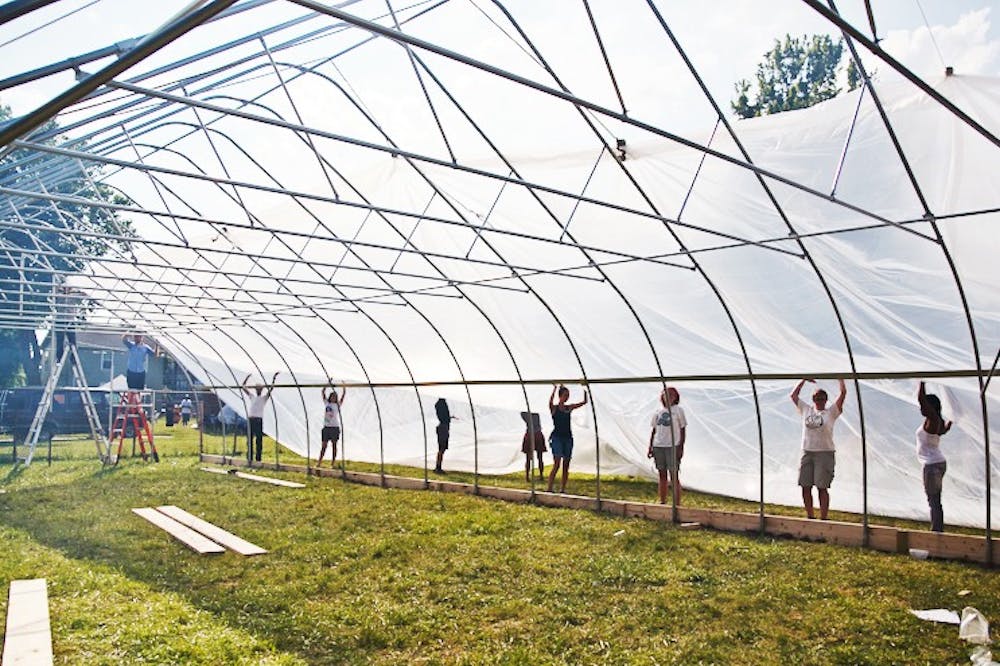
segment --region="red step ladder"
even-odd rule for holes
[[[152,430],[147,420],[145,408],[141,401],[141,394],[137,391],[130,390],[122,393],[111,430],[109,453],[116,440],[118,441],[117,451],[113,462],[116,466],[120,459],[128,425],[132,425],[132,431],[138,443],[143,460],[148,461],[150,454],[154,462],[159,462],[158,452],[156,450],[153,438]],[[146,447],[147,441],[149,446],[148,454]]]

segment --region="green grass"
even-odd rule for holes
[[[162,461],[158,466],[127,458],[115,469],[100,469],[90,442],[58,442],[58,458],[50,468],[40,461],[21,473],[0,467],[0,584],[15,578],[47,577],[57,663],[250,664],[405,663],[478,664],[829,664],[968,663],[968,647],[957,639],[957,628],[918,621],[906,609],[976,606],[990,619],[1000,618],[1000,583],[992,572],[972,565],[928,561],[834,546],[678,529],[660,523],[506,503],[462,495],[384,489],[272,472],[266,473],[307,482],[307,489],[293,490],[199,472],[195,431],[157,439]],[[131,507],[174,503],[272,551],[261,557],[199,557],[128,511]]]
[[[658,497],[656,482],[643,478],[619,476],[602,476],[600,480],[601,498],[655,503]],[[157,425],[157,448],[162,457],[196,454],[199,449],[199,432],[190,428],[166,428],[160,421]],[[684,489],[683,504],[691,507],[757,513],[761,509],[758,502]],[[82,436],[54,442],[54,457],[58,460],[69,459],[76,460],[95,459],[96,451],[93,441]],[[205,453],[246,456],[246,436],[222,438],[216,435],[203,435],[200,443]],[[264,464],[282,463],[304,465],[307,459],[279,446],[269,437],[264,437]],[[530,487],[522,471],[505,475],[478,475],[480,485],[521,488]],[[573,494],[596,497],[598,484],[595,475],[572,472],[567,491]],[[870,514],[868,524],[918,530],[929,530],[929,522]],[[424,479],[424,469],[386,463],[385,474]],[[428,478],[468,483],[474,483],[477,477],[471,472],[448,471],[444,476],[429,471]],[[802,507],[765,503],[765,514],[804,517]],[[378,464],[347,460],[343,465],[346,470],[377,473],[384,467]],[[859,514],[833,510],[830,519],[843,522],[862,523],[863,517]],[[983,529],[946,525],[948,532],[981,536],[985,533]],[[535,472],[535,489],[541,491],[545,489],[545,482]],[[9,460],[8,449],[0,445],[0,460]],[[41,463],[46,452],[41,446],[36,455]],[[127,456],[132,452],[128,445],[122,453]],[[328,458],[323,465],[330,465]],[[338,470],[342,463],[338,458]]]

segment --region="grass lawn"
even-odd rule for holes
[[[829,664],[968,663],[969,647],[957,638],[957,627],[917,621],[906,609],[975,606],[991,619],[1000,619],[1000,581],[994,573],[973,565],[927,561],[848,548],[675,528],[641,520],[514,504],[461,495],[387,489],[264,471],[308,484],[300,491],[199,472],[196,431],[161,430],[159,465],[125,458],[117,468],[101,469],[91,442],[56,442],[57,461],[47,467],[43,455],[24,472],[11,469],[8,447],[0,450],[0,585],[14,578],[47,577],[57,663],[252,664],[399,663],[522,664]],[[256,559],[225,554],[201,558],[128,511],[131,507],[174,503],[272,551]]]

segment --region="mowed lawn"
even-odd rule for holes
[[[386,489],[272,472],[262,473],[306,482],[306,489],[282,488],[199,471],[191,431],[158,440],[162,460],[158,465],[130,459],[107,471],[84,453],[15,472],[9,464],[9,448],[0,449],[0,584],[16,578],[47,577],[55,654],[58,664],[324,664],[328,663],[591,664],[921,664],[968,663],[969,647],[958,639],[957,627],[921,622],[906,609],[978,607],[989,619],[1000,621],[1000,583],[995,573],[974,565],[928,561],[849,548],[712,532],[570,510],[540,508],[454,494]],[[176,504],[271,551],[253,559],[234,554],[200,557],[130,512],[131,507]]]

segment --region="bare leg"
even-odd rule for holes
[[[802,486],[802,493],[803,503],[806,511],[807,517],[811,519],[815,517],[814,514],[811,486]]]
[[[659,470],[659,479],[658,486],[659,500],[660,504],[666,504],[667,490],[669,486],[668,478],[666,470]]]
[[[825,521],[828,517],[829,503],[830,501],[828,489],[818,489],[818,493],[820,508],[820,518]]]
[[[525,473],[526,483],[530,483],[531,454],[526,452]]]
[[[544,471],[543,454],[539,451],[537,455],[539,474],[540,478],[544,479]]]
[[[320,468],[327,446],[327,441],[323,440],[317,463],[317,468]],[[335,455],[334,458],[335,460]]]
[[[549,475],[548,479],[547,492],[552,492],[555,480],[556,475],[559,469],[562,458],[554,457],[552,468]]]
[[[673,476],[673,500],[675,506],[680,506],[681,502],[681,498],[682,488],[681,483],[679,477],[679,472],[675,472]]]
[[[442,464],[444,452],[445,451],[439,450],[437,454],[435,471],[439,473],[443,473]]]
[[[569,472],[569,467],[570,459],[566,458],[563,462],[560,493],[565,493]]]

